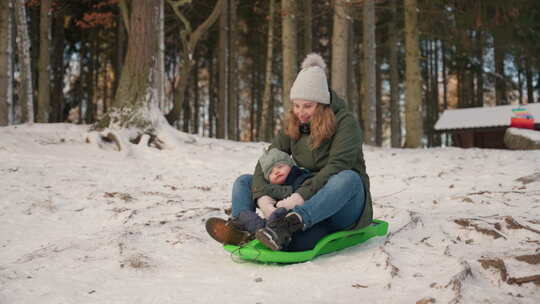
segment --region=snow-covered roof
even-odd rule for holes
[[[442,130],[463,129],[475,128],[498,127],[506,127],[510,125],[510,121],[513,114],[512,109],[518,108],[518,105],[503,105],[503,106],[454,109],[445,110],[438,120],[435,125],[435,130],[442,131]],[[521,105],[520,108],[524,108],[532,115],[536,122],[540,121],[540,103],[535,103],[533,104]]]

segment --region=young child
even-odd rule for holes
[[[275,219],[282,217],[288,210],[294,207],[285,205],[281,206],[275,206],[276,202],[283,200],[293,194],[295,190],[301,186],[305,180],[313,176],[308,170],[298,167],[287,153],[275,148],[274,149],[266,150],[258,160],[265,178],[270,183],[265,185],[263,192],[274,200],[273,203],[259,207],[267,219],[263,219],[254,211],[244,210],[237,216],[232,218],[227,221],[219,218],[209,218],[206,223],[206,228],[209,234],[217,241],[221,243],[238,245],[252,240],[256,231]]]

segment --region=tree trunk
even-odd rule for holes
[[[376,53],[375,30],[375,5],[374,0],[365,0],[363,3],[363,37],[364,59],[364,76],[366,92],[365,93],[364,111],[367,115],[365,116],[367,124],[364,132],[365,136],[364,141],[371,146],[376,144],[375,136],[376,130],[376,102]]]
[[[238,92],[238,86],[237,47],[238,42],[237,15],[237,0],[229,0],[229,55],[227,56],[228,64],[228,78],[227,76],[228,83],[227,87],[228,95],[227,99],[228,135],[228,139],[233,140],[239,140],[238,131],[238,119],[237,114],[239,105],[237,96]]]
[[[440,134],[434,132],[434,126],[437,121],[439,117],[439,59],[439,49],[438,45],[439,45],[437,40],[433,40],[432,44],[433,56],[432,87],[432,119],[430,127],[432,131],[432,145],[437,147],[441,145],[441,139]]]
[[[219,67],[218,76],[219,84],[217,117],[216,132],[217,138],[225,138],[227,123],[226,125],[227,95],[227,63],[228,21],[228,1],[225,1],[224,9],[219,19],[219,46],[218,63]]]
[[[375,145],[381,147],[383,140],[383,129],[382,106],[382,85],[381,64],[383,61],[383,50],[380,48],[378,49],[376,59],[377,57],[376,71],[375,75],[376,75],[376,101],[375,112],[376,116],[375,137]]]
[[[391,4],[392,18],[390,22],[389,36],[389,58],[390,80],[390,101],[391,123],[391,147],[396,148],[400,148],[402,139],[401,130],[401,121],[399,99],[400,94],[399,89],[399,76],[398,47],[399,35],[397,27],[397,6],[396,1],[392,1]]]
[[[273,57],[273,42],[274,30],[273,32],[274,22],[275,0],[270,0],[267,44],[266,69],[265,71],[264,92],[262,100],[262,111],[261,118],[260,133],[259,140],[270,141],[271,137],[272,130],[271,129],[273,117],[272,99],[271,92],[272,65]]]
[[[126,41],[126,29],[124,21],[122,16],[118,16],[116,19],[116,32],[115,49],[113,68],[114,73],[113,88],[113,92],[117,91],[122,69],[124,64],[125,57]]]
[[[200,111],[199,84],[198,86],[199,78],[199,72],[198,65],[197,63],[193,71],[193,113],[193,120],[192,118],[193,124],[192,131],[195,135],[199,133],[200,119]]]
[[[523,91],[523,72],[522,59],[518,56],[516,56],[515,61],[515,65],[517,70],[518,84],[518,88],[519,104],[523,104],[523,98],[524,100]]]
[[[338,96],[347,97],[349,76],[347,72],[350,65],[350,61],[348,57],[349,30],[351,25],[349,19],[348,4],[343,0],[336,0],[334,3],[333,30],[332,37],[332,50],[331,73],[331,86]]]
[[[406,102],[405,114],[406,130],[406,136],[405,147],[410,148],[422,147],[422,141],[423,129],[422,108],[421,104],[422,100],[422,81],[420,71],[420,64],[418,38],[417,13],[417,0],[405,0],[405,34],[406,56],[406,92],[405,96]]]
[[[157,59],[158,37],[155,33],[155,29],[159,27],[159,3],[155,1],[133,1],[129,21],[130,34],[128,40],[128,46],[126,58],[122,71],[119,86],[112,107],[96,126],[99,129],[107,127],[114,128],[132,128],[137,129],[145,133],[153,131],[161,117],[157,117],[151,113],[151,106],[155,101],[155,87],[152,87],[155,74],[155,64]]]
[[[441,41],[441,52],[442,70],[441,75],[442,73],[443,93],[443,111],[447,109],[448,109],[448,78],[446,55],[446,45],[444,41]],[[445,146],[449,146],[450,144],[450,136],[445,136]]]
[[[303,40],[303,48],[304,52],[301,58],[305,58],[307,54],[311,53],[313,48],[312,20],[313,16],[312,0],[303,0],[304,9],[303,10],[303,35],[304,33]]]
[[[476,107],[482,107],[484,103],[484,45],[484,32],[479,30],[477,33],[477,52],[478,68],[476,71]]]
[[[534,101],[533,80],[533,76],[530,57],[529,59],[528,55],[525,60],[525,72],[526,76],[527,96],[527,103],[533,103]]]
[[[25,3],[25,0],[15,0],[15,10],[17,29],[18,43],[17,43],[19,58],[19,62],[21,73],[20,77],[21,81],[19,96],[19,99],[21,107],[21,118],[22,122],[34,123],[34,106],[33,89],[32,70],[30,54],[30,40],[27,23]]]
[[[182,121],[182,131],[186,133],[187,133],[191,132],[189,128],[192,116],[191,95],[189,84],[193,82],[193,79],[189,78],[187,78],[188,82],[187,86],[183,93],[184,95],[182,105],[182,113],[183,117],[181,123]]]
[[[256,127],[255,129],[256,116],[255,111],[257,103],[257,98],[258,91],[257,93],[258,88],[257,73],[258,72],[254,65],[252,66],[251,71],[250,100],[249,115],[249,125],[250,127],[249,132],[249,136],[248,141],[255,141],[255,133]]]
[[[3,37],[0,40],[0,126],[7,126],[9,123],[9,106],[12,102],[12,94],[11,90],[12,86],[11,71],[11,33],[10,1],[0,1],[0,37]]]
[[[214,137],[215,135],[214,128],[216,124],[216,114],[215,107],[216,109],[215,100],[216,100],[215,95],[215,83],[216,77],[214,61],[215,53],[215,48],[209,48],[208,53],[209,54],[208,61],[208,71],[209,75],[208,92],[208,115],[207,113],[208,121],[208,137]]]
[[[96,55],[98,51],[97,48],[96,42],[98,38],[98,28],[89,29],[90,33],[90,38],[88,42],[89,46],[87,50],[88,52],[88,60],[87,64],[88,68],[88,71],[85,75],[86,88],[87,96],[87,100],[85,116],[85,122],[88,124],[95,122],[95,115],[96,111],[95,96],[97,89],[95,84],[96,64]]]
[[[158,6],[159,12],[158,21],[159,25],[158,30],[158,51],[156,63],[156,74],[154,87],[157,89],[156,95],[156,99],[158,107],[163,113],[166,109],[165,82],[166,82],[165,59],[165,25],[164,0],[159,0],[159,8]]]
[[[193,59],[196,48],[201,38],[216,21],[220,17],[220,31],[228,31],[227,14],[220,14],[227,11],[227,0],[218,0],[208,18],[193,31],[191,29],[191,25],[187,19],[182,13],[179,7],[191,1],[181,1],[177,2],[173,0],[166,0],[172,7],[175,13],[182,22],[183,26],[180,31],[180,36],[182,43],[182,52],[181,54],[183,63],[179,68],[177,90],[177,96],[172,109],[166,116],[168,121],[172,126],[179,118],[182,107],[184,93],[188,84],[188,80],[192,67],[194,63]],[[226,49],[221,48],[222,44],[226,45],[228,37],[223,37],[225,41],[221,42],[222,36],[220,33],[220,46],[221,52],[226,52]],[[224,138],[225,133],[220,136],[220,132],[225,132],[225,127],[220,131],[221,128],[218,127],[218,138]],[[226,125],[225,116],[220,120],[218,119],[218,124]],[[223,116],[226,110],[226,103],[220,106],[224,107]],[[224,97],[227,91],[223,91]],[[226,60],[226,56],[222,59]],[[226,65],[226,61],[222,64]]]
[[[256,120],[255,124],[256,126],[255,131],[255,136],[256,140],[260,140],[263,138],[262,131],[262,123],[263,103],[264,89],[267,85],[264,83],[265,73],[266,66],[264,65],[265,61],[262,56],[258,56],[256,60],[257,64],[257,86],[256,107],[257,111],[256,112]]]
[[[49,38],[50,34],[50,18],[51,0],[43,0],[39,3],[41,7],[40,12],[40,38],[39,73],[38,96],[38,106],[36,118],[36,122],[45,123],[49,122],[50,108],[50,42]]]
[[[283,76],[282,104],[284,113],[288,112],[291,106],[290,91],[297,73],[297,44],[296,21],[297,17],[296,0],[282,0],[282,42],[283,62],[282,68]]]
[[[504,61],[505,57],[505,53],[501,45],[501,39],[496,33],[493,38],[494,38],[494,52],[495,74],[495,85],[496,101],[496,105],[502,105],[507,104],[506,92],[505,71],[504,73],[505,66]]]
[[[355,106],[358,102],[358,91],[355,70],[355,60],[353,60],[355,52],[356,40],[355,41],[354,28],[351,21],[348,27],[348,35],[349,39],[347,51],[347,57],[348,61],[347,68],[347,89],[346,100],[348,103],[348,107],[350,111],[354,113]]]
[[[52,77],[51,98],[51,114],[50,121],[55,122],[63,122],[64,95],[63,91],[64,87],[64,58],[65,36],[64,26],[65,18],[64,9],[60,9],[56,11],[53,21],[53,27],[52,56],[52,65],[51,65],[53,73]]]

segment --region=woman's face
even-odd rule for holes
[[[294,115],[298,118],[301,123],[306,123],[310,121],[313,116],[314,115],[317,104],[316,102],[303,100],[299,99],[295,99],[294,101],[293,99],[293,111]]]

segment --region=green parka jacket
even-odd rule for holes
[[[297,141],[286,135],[283,130],[274,138],[269,148],[276,148],[291,155],[298,165],[307,169],[314,173],[314,177],[307,179],[296,191],[304,200],[308,200],[325,185],[331,176],[344,170],[352,170],[357,172],[363,181],[366,199],[362,216],[353,228],[360,228],[369,225],[372,221],[373,213],[369,178],[366,171],[362,148],[362,133],[358,122],[351,112],[346,109],[345,102],[332,91],[331,96],[331,108],[334,112],[336,119],[336,132],[331,138],[323,141],[319,147],[313,150],[309,147],[310,141],[310,135],[303,134]],[[254,201],[264,195],[264,188],[267,182],[264,178],[260,165],[257,163],[252,182],[252,193]]]

